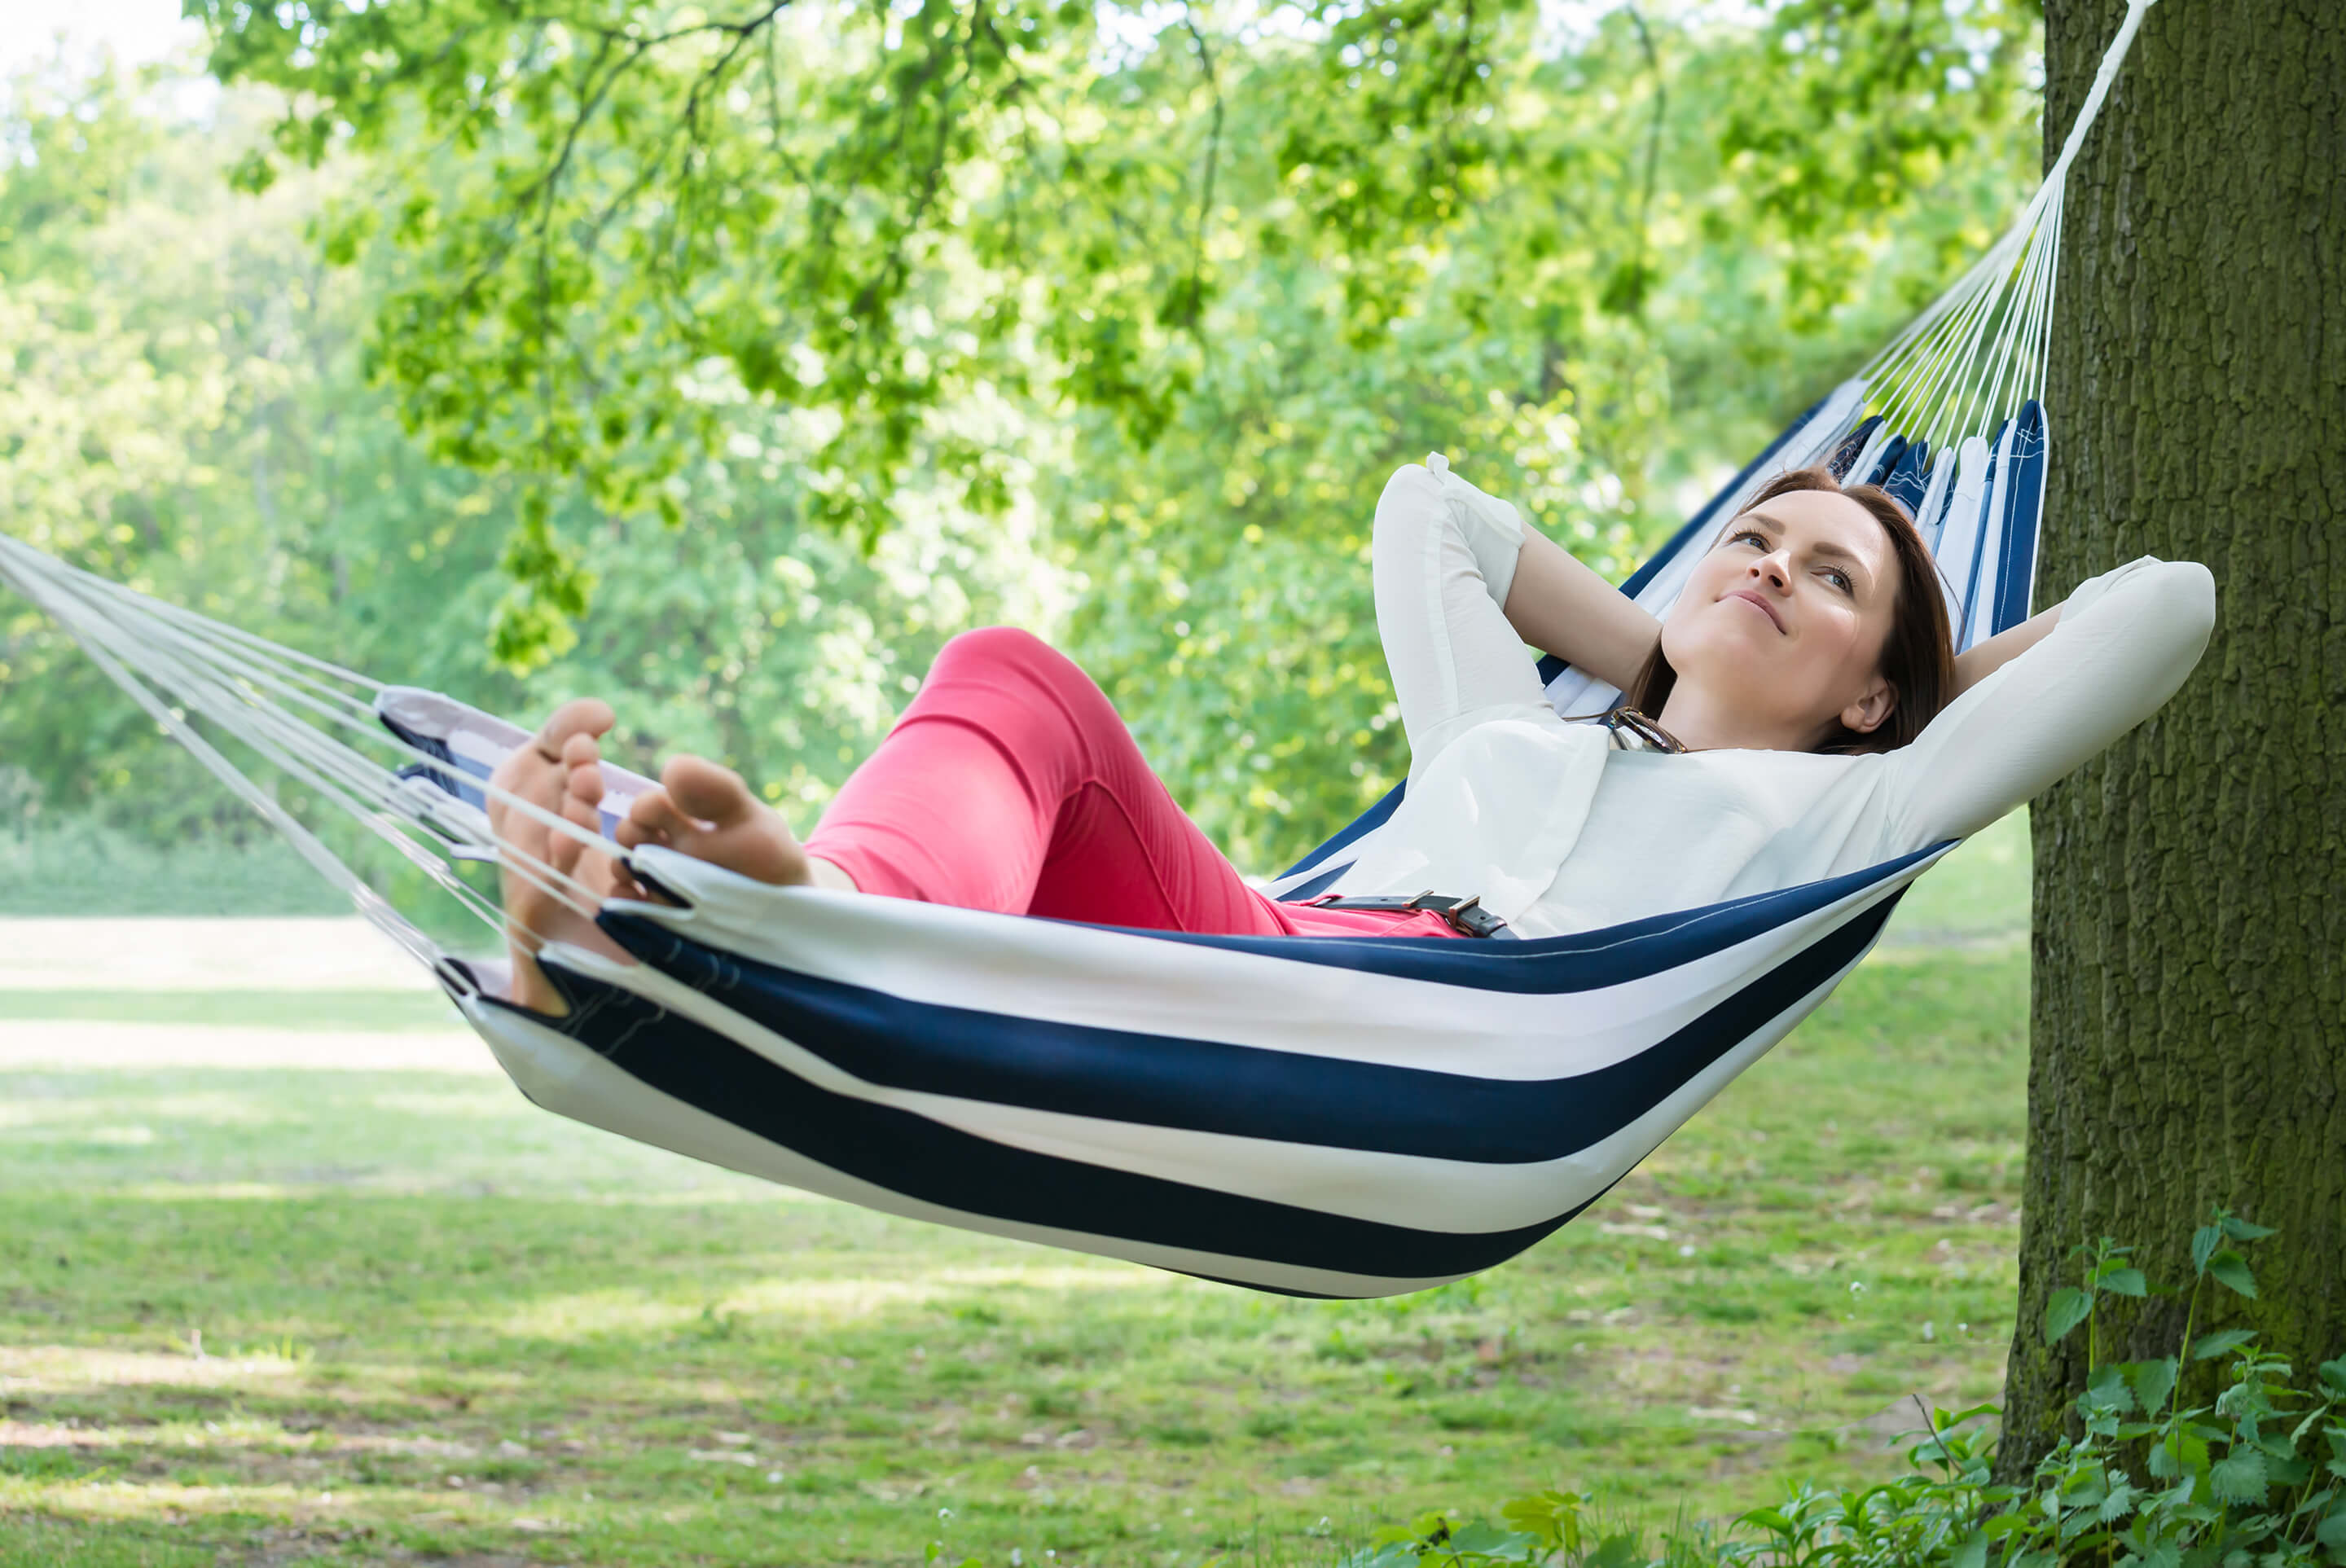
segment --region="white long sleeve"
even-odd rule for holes
[[[1973,833],[2042,791],[2155,712],[2180,687],[2206,647],[2216,616],[2213,578],[2205,566],[2144,556],[2086,583],[2065,602],[2053,631],[1951,703],[1912,744],[1888,755],[1882,789],[1891,807],[1883,828],[1891,840],[1912,848]]]
[[[1502,612],[1524,538],[1521,519],[1509,508],[1456,477],[1437,454],[1426,467],[1406,466],[1393,475],[1379,503],[1372,551],[1378,620],[1412,756],[1407,793],[1392,818],[1361,845],[1359,858],[1331,891],[1347,893],[1464,890],[1504,920],[1513,920],[1539,895],[1576,842],[1607,754],[1605,733],[1562,720],[1545,701],[1535,660]]]
[[[1377,622],[1413,756],[1412,779],[1458,734],[1508,711],[1547,712],[1535,662],[1502,612],[1524,541],[1523,524],[1512,506],[1487,495],[1454,474],[1438,453],[1425,466],[1405,465],[1393,473],[1378,503],[1372,538],[1372,574]]]

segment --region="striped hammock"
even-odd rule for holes
[[[607,902],[490,833],[488,778],[525,731],[433,692],[385,685],[139,595],[0,536],[0,577],[65,625],[105,671],[438,978],[522,1092],[547,1110],[706,1161],[882,1210],[1285,1293],[1359,1298],[1418,1290],[1504,1262],[1576,1217],[1821,1003],[1873,944],[1902,890],[1953,846],[1944,843],[1858,873],[1570,936],[1528,941],[1206,936],[1062,922],[804,888],[775,889],[658,848],[625,853],[607,834],[644,779],[611,768],[601,837],[517,799],[513,808],[627,860],[679,905]],[[1661,617],[1721,527],[1773,473],[1816,463],[1885,486],[1913,511],[1934,550],[1960,647],[2027,615],[2046,457],[2042,385],[2066,173],[2150,0],[2134,0],[2062,154],[2014,226],[1941,300],[1752,460],[1623,589]],[[572,1005],[557,1021],[505,1003],[502,973],[453,957],[391,906],[195,728],[199,717],[371,828],[495,929],[503,915],[456,872],[460,861],[497,860],[597,919],[636,964],[556,942],[539,960]],[[1402,797],[1399,788],[1273,881],[1276,897],[1308,899],[1362,854]],[[1599,711],[1616,694],[1553,660],[1542,671],[1558,713]]]

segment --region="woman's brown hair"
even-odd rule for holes
[[[1812,749],[1828,753],[1888,752],[1913,741],[1951,698],[1954,688],[1954,659],[1949,619],[1933,558],[1904,507],[1882,488],[1870,484],[1843,485],[1823,466],[1789,471],[1769,481],[1746,505],[1745,512],[1780,495],[1799,491],[1821,491],[1841,495],[1862,506],[1880,523],[1891,542],[1900,567],[1892,626],[1882,649],[1881,672],[1896,694],[1892,710],[1876,729],[1863,734],[1841,726]],[[1650,718],[1662,712],[1678,677],[1658,642],[1624,697],[1625,702]]]

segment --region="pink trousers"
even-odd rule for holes
[[[807,843],[808,851],[842,868],[864,892],[1005,912],[1127,926],[1245,935],[1458,936],[1436,913],[1318,910],[1280,903],[1255,891],[1177,805],[1104,693],[1075,663],[1028,633],[998,626],[959,635],[941,651],[918,694],[879,748],[849,779]]]

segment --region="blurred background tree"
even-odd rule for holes
[[[1263,8],[968,4],[694,8],[602,0],[256,7],[196,1],[224,93],[194,117],[120,72],[34,71],[13,86],[0,128],[0,327],[16,371],[0,397],[0,482],[13,530],[118,577],[371,672],[525,714],[583,689],[618,697],[630,761],[691,746],[741,766],[805,824],[892,716],[943,637],[992,619],[1032,626],[1094,669],[1192,813],[1250,870],[1270,871],[1387,789],[1404,765],[1368,598],[1367,523],[1391,468],[1436,449],[1600,569],[1617,575],[1784,420],[1855,365],[1994,235],[2034,179],[2039,17],[2026,4],[1807,0],[1769,7],[1380,5]],[[167,837],[226,806],[30,616],[0,620],[0,765],[39,811]]]

